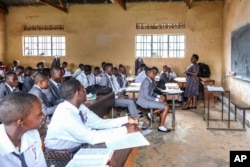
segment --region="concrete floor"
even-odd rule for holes
[[[176,129],[169,133],[157,132],[158,123],[154,123],[153,131],[149,134],[145,136],[150,143],[150,146],[142,147],[139,148],[134,167],[228,167],[229,165],[230,157],[229,159],[230,150],[250,150],[250,132],[247,126],[247,131],[236,131],[214,130],[207,130],[207,125],[202,116],[203,107],[202,103],[198,105],[198,109],[186,110],[180,110],[181,106],[177,107],[176,114]],[[167,118],[165,125],[171,127],[172,114],[170,113]],[[232,121],[232,127],[243,127],[240,121]],[[220,112],[215,108],[211,116],[220,118]],[[220,120],[219,122],[212,122],[210,127],[222,127]],[[142,121],[147,124],[149,121],[143,116]]]

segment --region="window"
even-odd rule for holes
[[[65,56],[65,36],[24,36],[23,39],[23,55],[26,56]]]
[[[183,58],[185,55],[185,35],[156,34],[157,35],[136,35],[136,57],[149,58],[155,58],[153,57],[160,58]]]

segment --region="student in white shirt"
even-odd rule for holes
[[[80,75],[83,70],[84,72],[84,65],[83,64],[79,64],[79,66],[77,67],[79,67],[74,73],[72,77],[75,78],[79,75]]]
[[[61,103],[57,107],[49,125],[45,139],[45,147],[48,149],[67,149],[74,150],[80,147],[83,143],[87,143],[92,145],[109,141],[109,140],[114,138],[116,136],[121,136],[130,133],[135,132],[139,130],[137,127],[138,120],[134,118],[126,116],[113,119],[103,119],[99,117],[93,112],[91,111],[83,104],[86,100],[86,91],[79,81],[75,79],[71,79],[73,80],[68,80],[62,83],[60,90],[62,97],[65,101]]]
[[[41,104],[39,100],[36,96],[22,92],[15,92],[4,97],[0,103],[0,122],[4,123],[0,125],[0,167],[21,167],[25,166],[34,167],[47,167],[46,163],[42,149],[41,139],[38,130],[41,126],[44,121],[44,115],[41,109]]]

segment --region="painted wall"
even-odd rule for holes
[[[221,80],[222,60],[222,26],[223,2],[198,2],[194,3],[192,9],[188,9],[184,2],[160,3],[150,2],[146,3],[128,3],[126,12],[120,6],[111,4],[89,5],[74,5],[69,7],[69,13],[67,14],[54,8],[48,6],[38,7],[13,7],[9,9],[9,13],[6,18],[7,32],[7,52],[6,59],[9,64],[15,59],[19,60],[21,64],[35,66],[35,64],[41,60],[45,60],[49,67],[52,60],[52,57],[22,57],[22,35],[43,34],[61,34],[66,36],[67,48],[67,55],[60,60],[66,60],[70,65],[71,70],[75,70],[79,63],[90,64],[99,67],[102,61],[111,62],[117,66],[121,63],[127,67],[130,75],[134,75],[135,47],[135,34],[145,34],[184,33],[186,36],[186,57],[182,59],[162,59],[158,58],[144,59],[145,63],[150,66],[156,66],[161,70],[163,65],[167,64],[172,66],[179,76],[184,76],[183,72],[190,63],[191,54],[195,53],[200,56],[200,62],[206,62],[210,67],[212,74],[211,78],[216,79],[216,84],[220,84]],[[136,23],[175,23],[177,22],[185,22],[187,28],[183,29],[147,30],[136,30]],[[54,25],[61,24],[65,25],[65,31],[23,31],[23,24],[32,25],[47,25],[52,24]]]
[[[4,53],[5,49],[5,35],[4,37],[5,33],[5,14],[0,12],[0,61],[4,62],[5,60],[4,61],[4,57],[5,51]]]
[[[224,67],[222,76],[223,76],[230,71],[231,71],[231,32],[245,25],[250,22],[250,1],[248,0],[226,0],[224,6],[224,11],[223,18],[224,16],[223,28],[224,26],[223,35],[223,45],[224,49],[222,65]],[[230,90],[232,96],[238,99],[240,99],[244,101],[249,104],[250,104],[250,93],[249,89],[250,85],[250,82],[248,82],[232,78],[233,77],[222,77],[222,84]],[[249,61],[248,64],[250,63]]]

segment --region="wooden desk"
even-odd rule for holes
[[[110,166],[115,167],[130,167],[134,166],[134,163],[138,150],[137,146],[136,148],[130,148],[126,149],[116,150],[113,155],[109,164]]]
[[[112,109],[113,106],[114,108],[115,102],[115,96],[113,92],[110,93],[106,95],[97,95],[97,98],[94,100],[88,100],[84,103],[89,109],[95,113],[100,117],[103,118],[103,116],[109,113]]]
[[[205,101],[205,105],[207,105],[208,101],[208,98],[210,102],[210,106],[214,106],[214,96],[213,92],[210,92],[210,94],[206,88],[205,90],[206,86],[211,86],[215,84],[215,80],[209,79],[211,78],[200,77],[200,81],[203,87],[202,86],[203,90],[203,96]]]

